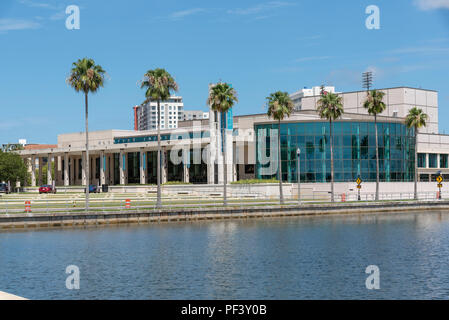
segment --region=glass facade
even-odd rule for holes
[[[280,128],[282,175],[283,181],[297,182],[297,148],[300,147],[300,174],[302,182],[329,182],[331,178],[330,133],[329,121],[285,123]],[[376,156],[375,127],[373,122],[352,122],[338,121],[333,123],[334,181],[339,182],[354,181],[360,176],[363,181],[376,181]],[[414,132],[401,123],[388,123],[378,122],[379,165],[380,181],[413,181],[414,175]],[[277,143],[278,135],[278,124],[255,124],[256,142],[256,178],[267,179],[278,177],[277,163],[278,155]]]

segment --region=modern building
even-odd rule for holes
[[[302,99],[305,97],[318,96],[321,94],[321,90],[332,93],[335,93],[335,87],[329,86],[315,86],[311,88],[306,87],[291,94],[290,93],[290,97],[294,104],[294,109],[299,112],[302,108]]]
[[[161,123],[160,128],[162,130],[178,128],[178,121],[183,120],[182,116],[184,107],[182,97],[178,96],[172,96],[168,100],[160,102],[160,108],[161,112],[160,119]],[[158,114],[157,101],[150,101],[142,105],[133,107],[134,115],[134,130],[156,130],[158,125],[157,118]]]
[[[182,114],[182,121],[198,120],[203,119],[209,119],[209,112],[205,112],[200,110],[184,110]]]
[[[277,138],[280,131],[281,137],[281,170],[283,181],[297,182],[296,149],[300,148],[300,177],[302,182],[316,185],[327,186],[330,179],[330,150],[329,123],[319,117],[316,111],[319,95],[301,96],[301,107],[281,123],[280,130],[276,121],[268,118],[266,114],[232,116],[232,110],[227,114],[226,143],[222,143],[220,134],[223,123],[219,113],[209,111],[209,119],[204,119],[178,122],[178,128],[167,127],[170,103],[164,103],[164,131],[161,137],[162,151],[162,181],[182,181],[201,184],[220,184],[223,180],[223,150],[226,145],[228,181],[253,178],[268,179],[279,175],[277,164]],[[436,91],[405,87],[381,89],[385,94],[384,101],[388,108],[378,117],[380,180],[386,183],[404,183],[413,181],[415,164],[414,153],[414,131],[404,126],[404,117],[412,107],[417,106],[429,115],[428,125],[418,133],[418,171],[421,182],[434,180],[439,170],[445,179],[449,179],[449,136],[438,133],[438,95]],[[90,132],[90,171],[92,183],[115,185],[156,183],[157,136],[154,128],[150,130],[137,131],[127,130],[113,130]],[[334,122],[333,139],[335,181],[350,184],[359,176],[365,182],[375,181],[376,173],[374,120],[363,107],[366,91],[339,93],[343,99],[345,113],[341,119]],[[33,176],[36,163],[46,158],[55,163],[55,175],[56,185],[84,185],[86,180],[85,133],[59,134],[57,147],[42,149],[17,151],[30,165]],[[36,186],[36,177],[32,176],[32,184]],[[148,112],[153,112],[151,103]]]

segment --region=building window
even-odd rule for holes
[[[437,156],[439,155],[435,154],[429,154],[429,168],[435,168],[439,167],[437,165]]]
[[[426,168],[426,154],[422,153],[418,153],[418,167],[421,168]]]
[[[448,168],[448,154],[440,154],[440,168]]]

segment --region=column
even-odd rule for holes
[[[47,184],[52,185],[52,159],[51,155],[48,155],[47,160]]]
[[[126,165],[125,152],[122,150],[120,150],[119,165],[120,183],[121,185],[125,185],[125,177]]]
[[[146,182],[146,153],[143,148],[142,150],[141,148],[139,155],[140,153],[140,184],[145,184]]]
[[[232,130],[225,129],[226,141],[226,159],[225,163],[227,171],[227,182],[229,183],[233,181],[234,181],[234,171],[235,167],[234,164],[233,145],[233,141]]]
[[[36,175],[35,171],[36,167],[36,158],[37,157],[33,156],[31,158],[31,186],[35,187],[36,185]]]
[[[221,123],[221,113],[217,111],[217,116],[218,120],[217,123],[216,144],[217,148],[216,155],[216,160],[218,171],[218,184],[223,184],[224,182],[224,166],[223,151]]]
[[[105,173],[106,167],[106,157],[104,153],[104,151],[103,150],[100,154],[100,185],[102,185],[106,184],[106,177]]]
[[[207,167],[207,178],[208,176],[207,183],[210,184],[214,184],[215,170],[216,148],[217,150],[216,137],[215,113],[212,109],[209,112],[209,125],[210,139],[209,137],[210,142],[208,146],[207,147],[208,156]]]
[[[69,186],[70,182],[69,177],[69,159],[67,151],[65,154],[64,152],[64,169],[63,167],[64,173],[64,186]]]
[[[166,150],[162,148],[161,153],[161,184],[163,184],[167,182],[167,167],[168,167]]]
[[[86,152],[82,152],[82,182],[81,184],[85,186],[86,186],[87,181],[86,170]]]
[[[42,171],[43,161],[42,157],[38,157],[38,167],[39,165],[38,172],[38,184],[40,187],[43,183],[42,178]]]
[[[187,164],[183,164],[183,182],[188,183],[189,183],[189,168]]]

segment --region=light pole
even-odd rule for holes
[[[300,193],[300,148],[297,148],[297,173],[298,191],[298,202],[299,206],[301,204]]]

